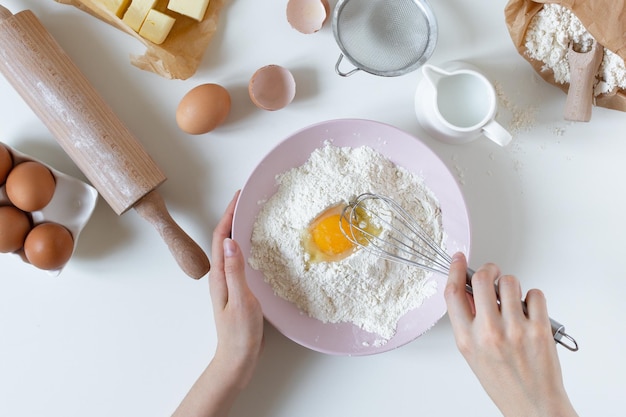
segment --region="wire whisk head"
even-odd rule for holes
[[[358,196],[342,210],[340,226],[342,232],[349,240],[363,249],[381,258],[417,267],[432,272],[447,274],[451,263],[451,258],[440,245],[424,229],[420,222],[416,219],[404,208],[391,198],[382,195],[371,193],[365,193]]]

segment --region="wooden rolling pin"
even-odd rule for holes
[[[199,279],[209,271],[210,265],[207,255],[172,219],[161,196],[155,189],[167,179],[143,147],[116,115],[65,52],[30,10],[25,10],[14,15],[0,4],[0,71],[52,133],[62,147],[117,214],[122,214],[132,207],[157,229],[182,269],[191,277]]]

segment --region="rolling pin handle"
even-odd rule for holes
[[[155,227],[167,245],[179,265],[187,275],[195,279],[199,279],[208,273],[210,269],[210,263],[208,258],[204,251],[199,247],[197,243],[190,238],[171,217],[161,196],[157,191],[153,190],[146,195],[135,204],[134,208],[141,216]]]

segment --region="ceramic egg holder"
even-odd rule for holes
[[[96,206],[98,194],[95,188],[75,178],[65,174],[49,166],[44,163],[18,151],[5,144],[0,144],[8,149],[13,159],[13,166],[26,161],[34,161],[42,164],[52,172],[56,182],[54,195],[51,200],[43,209],[29,213],[32,220],[33,226],[46,222],[52,222],[62,225],[71,232],[74,244],[73,253],[76,249],[79,235],[89,220]],[[0,205],[6,205],[10,204],[3,184],[0,188]],[[19,251],[13,254],[20,257],[24,261],[28,263],[23,252]],[[46,271],[53,275],[59,275],[64,267],[56,270]]]

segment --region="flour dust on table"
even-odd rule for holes
[[[332,207],[347,203],[359,194],[371,192],[389,196],[408,210],[435,242],[442,244],[445,236],[442,224],[441,209],[435,196],[425,185],[422,177],[396,165],[380,153],[369,147],[338,147],[327,141],[323,147],[316,149],[304,164],[277,176],[277,192],[262,205],[252,231],[250,265],[263,273],[265,280],[279,297],[291,302],[308,315],[325,323],[349,322],[380,337],[376,343],[383,345],[394,336],[399,319],[407,312],[418,307],[437,290],[435,281],[429,279],[430,273],[398,263],[383,260],[365,250],[356,248],[347,258],[331,261],[313,261],[310,254],[303,246],[303,235],[317,216]]]

